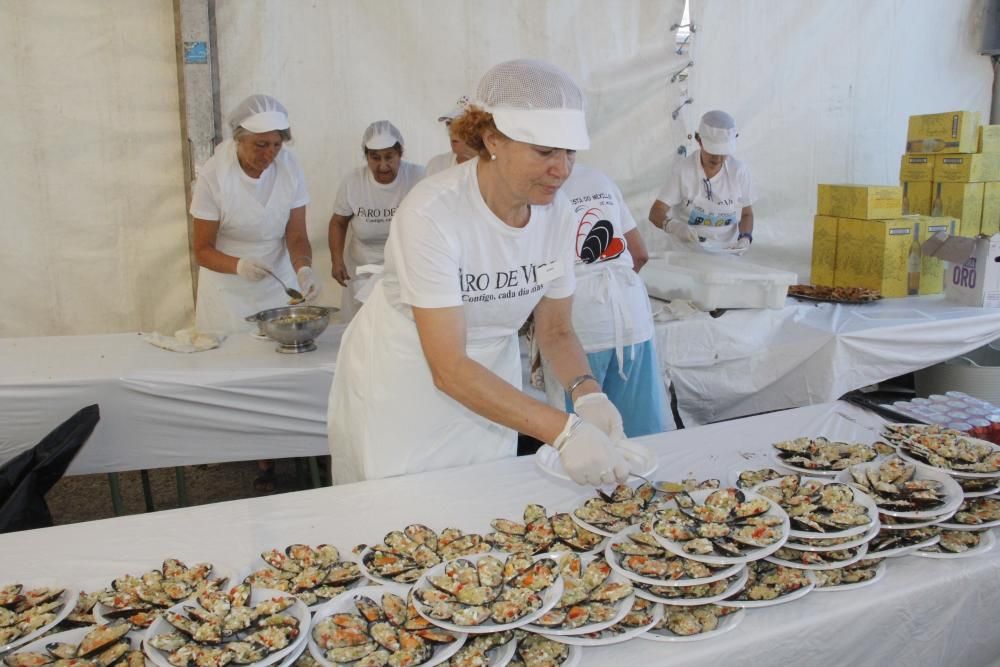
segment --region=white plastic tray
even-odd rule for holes
[[[655,298],[689,300],[703,310],[714,310],[720,308],[782,308],[785,304],[788,287],[798,282],[797,274],[747,262],[741,258],[726,255],[689,252],[665,252],[653,254],[641,272],[649,294]]]

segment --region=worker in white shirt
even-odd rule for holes
[[[665,431],[673,426],[653,338],[654,329],[648,294],[638,272],[648,259],[648,253],[636,224],[617,185],[602,172],[577,163],[562,189],[570,201],[575,221],[572,238],[577,286],[573,299],[573,327],[587,355],[591,371],[604,392],[622,414],[624,430],[629,438]],[[572,410],[573,404],[543,359],[545,386],[550,404]]]
[[[427,164],[425,170],[425,178],[455,165],[460,164],[477,156],[476,152],[450,130],[453,120],[465,112],[469,104],[468,96],[463,96],[458,100],[453,108],[437,119],[444,124],[449,134],[451,150],[433,157]]]
[[[328,421],[332,476],[337,484],[486,462],[515,456],[518,431],[553,445],[568,476],[582,484],[624,482],[630,469],[617,444],[625,439],[620,413],[600,390],[572,327],[573,253],[568,241],[575,223],[567,199],[558,191],[570,173],[575,150],[589,148],[582,91],[565,72],[539,60],[514,60],[494,66],[480,81],[475,102],[452,126],[480,155],[418,184],[400,206],[387,243],[385,273],[343,336],[330,395]],[[518,330],[533,313],[539,346],[576,405],[574,416],[523,393]]]
[[[380,120],[371,124],[363,134],[362,147],[367,164],[350,172],[340,184],[336,197],[328,235],[332,264],[332,277],[345,288],[341,303],[341,317],[346,321],[354,315],[370,289],[372,276],[380,273],[384,260],[384,247],[389,234],[392,219],[399,204],[414,185],[423,177],[424,167],[403,160],[404,142],[400,132],[389,120]]]
[[[738,135],[734,118],[724,111],[714,110],[703,114],[695,138],[700,148],[679,162],[660,191],[649,213],[649,221],[672,236],[672,250],[691,249],[701,246],[706,250],[744,252],[753,241],[754,217],[752,207],[755,197],[748,167],[733,156]]]

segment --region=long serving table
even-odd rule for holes
[[[941,295],[884,300],[859,306],[804,302],[789,298],[784,308],[773,310],[729,310],[716,319],[702,313],[692,318],[656,323],[656,341],[663,375],[673,386],[682,420],[689,426],[769,411],[835,400],[847,392],[947,360],[1000,338],[1000,309],[971,308],[945,301]]]
[[[486,532],[493,517],[519,518],[526,503],[537,502],[554,511],[573,507],[589,490],[541,476],[530,457],[423,474],[4,535],[0,536],[3,582],[44,577],[91,590],[108,584],[113,577],[157,567],[166,556],[221,564],[242,575],[261,566],[259,552],[293,543],[332,543],[346,553],[358,543],[373,544],[387,532],[418,521],[438,531],[450,525],[467,531]],[[770,608],[745,610],[743,622],[732,632],[700,642],[668,644],[637,639],[616,646],[584,649],[581,666],[621,665],[796,664],[821,665],[983,665],[1000,663],[1000,634],[996,630],[996,610],[1000,605],[1000,548],[965,560],[932,560],[909,556],[890,560],[884,578],[868,587],[838,592],[812,592],[799,600]],[[769,465],[770,442],[807,434],[873,442],[882,421],[879,417],[839,401],[642,438],[658,454],[660,467],[653,477],[664,480],[716,477],[727,483],[732,470]]]

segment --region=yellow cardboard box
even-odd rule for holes
[[[959,236],[974,237],[979,233],[982,215],[984,183],[949,183],[936,182],[934,197],[932,201],[932,215],[958,218],[960,222]]]
[[[900,176],[900,182],[913,181],[934,181],[933,174],[935,160],[935,156],[931,155],[916,155],[904,154],[901,159]]]
[[[917,181],[913,182],[903,182],[903,214],[911,214],[930,215],[934,188],[933,183],[929,181]]]
[[[978,128],[980,124],[980,112],[956,111],[944,113],[910,116],[908,125],[906,153],[975,153],[978,146]]]
[[[1000,152],[1000,125],[981,125],[979,130],[978,153],[991,153]]]
[[[980,234],[991,236],[1000,232],[1000,182],[992,182],[988,183],[984,183],[984,190],[980,229]]]
[[[815,285],[835,286],[835,270],[838,228],[838,218],[831,216],[816,215],[814,219],[811,271],[810,282]]]
[[[943,292],[945,266],[943,261],[926,254],[921,254],[920,259],[919,294],[937,294]],[[958,222],[955,218],[915,215],[906,217],[913,220],[915,228],[919,231],[917,235],[918,240],[921,245],[929,238],[939,231],[944,231],[953,236],[958,230]]]
[[[981,154],[942,154],[935,157],[934,175],[936,181],[947,182],[977,182],[1000,181],[1000,153],[983,153]]]
[[[919,291],[920,250],[919,244],[914,233],[914,223],[911,219],[899,217],[885,220],[861,220],[841,217],[838,222],[838,236],[835,267],[835,286],[857,286],[880,290],[884,297],[902,297]]]
[[[885,219],[899,217],[902,213],[902,187],[847,184],[818,184],[817,214],[830,216],[859,219]]]

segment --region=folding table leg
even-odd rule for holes
[[[183,466],[177,466],[175,469],[176,487],[177,489],[178,507],[186,507],[189,503],[185,472]]]
[[[155,508],[153,498],[148,470],[141,470],[140,472],[142,488],[146,511],[151,512],[155,511]]]
[[[121,491],[119,477],[117,472],[108,473],[108,478],[113,508],[115,516],[122,516],[124,513],[124,506]]]

